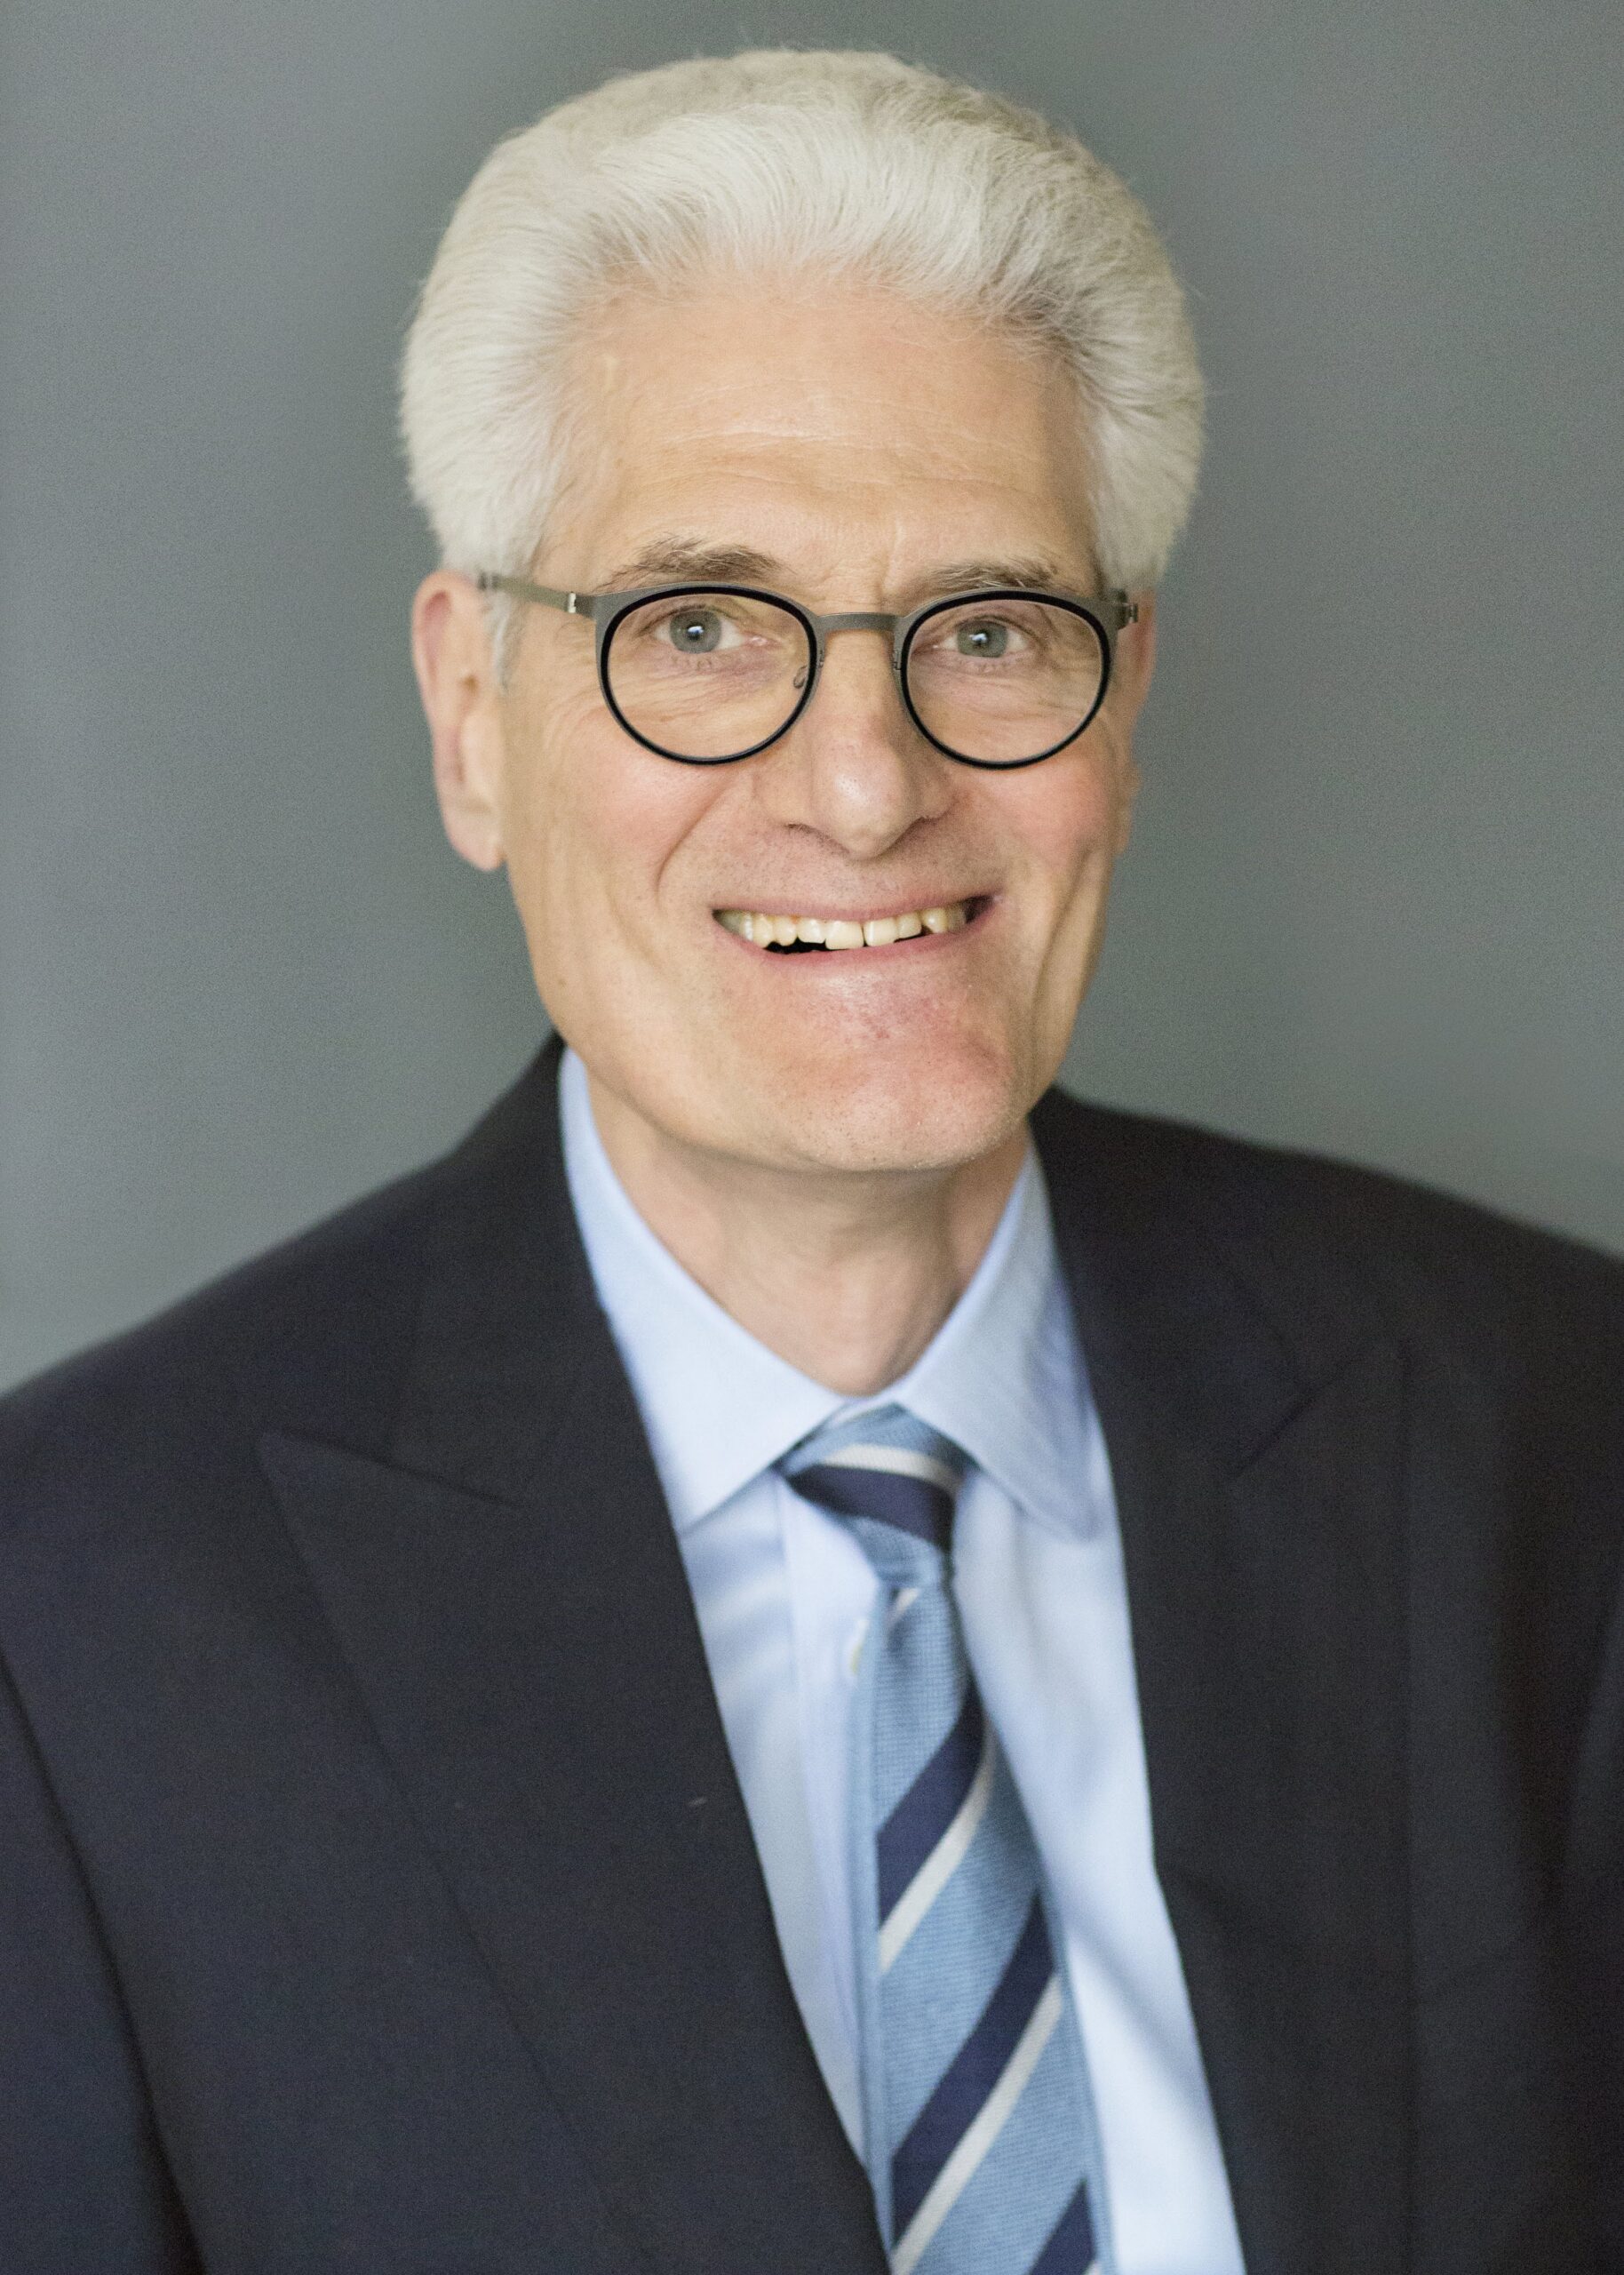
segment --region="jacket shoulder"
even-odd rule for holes
[[[78,1474],[165,1451],[250,1424],[253,1404],[335,1416],[341,1404],[348,1427],[385,1423],[377,1403],[404,1355],[416,1307],[426,1231],[444,1173],[438,1166],[396,1181],[242,1265],[146,1321],[65,1361],[0,1398],[0,1475],[14,1491],[41,1470],[69,1468]]]
[[[265,1427],[286,1425],[365,1450],[381,1450],[390,1439],[395,1398],[416,1337],[423,1288],[447,1218],[466,1199],[523,1173],[547,1095],[545,1054],[450,1153],[353,1201],[313,1226],[244,1262],[143,1323],[73,1356],[0,1398],[0,1507],[26,1508],[30,1481],[71,1479],[95,1486],[147,1475],[155,1481],[227,1444],[252,1440]]]
[[[1604,1354],[1624,1365],[1624,1258],[1419,1183],[1334,1158],[1237,1138],[1185,1122],[1115,1109],[1050,1092],[1036,1121],[1049,1182],[1108,1193],[1111,1210],[1141,1223],[1171,1218],[1222,1259],[1287,1341],[1328,1358],[1358,1337],[1389,1329],[1414,1345],[1479,1355],[1571,1348],[1589,1373]]]

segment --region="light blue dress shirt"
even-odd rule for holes
[[[974,1461],[955,1519],[955,1581],[968,1654],[1025,1805],[1063,1930],[1065,1962],[1091,2069],[1119,2275],[1242,2275],[1241,2253],[1182,1969],[1151,1859],[1149,1800],[1111,1469],[1058,1267],[1042,1173],[1031,1153],[975,1275],[922,1356],[873,1401],[850,1401],[808,1378],[749,1335],[675,1262],[626,1198],[597,1136],[582,1063],[566,1051],[561,1074],[561,1107],[569,1188],[598,1293],[640,1405],[688,1571],[717,1699],[760,1860],[790,1982],[837,2111],[861,2152],[847,1800],[848,1731],[859,1654],[879,1585],[864,1555],[839,1521],[792,1493],[772,1466],[804,1434],[841,1411],[894,1401],[956,1441]]]

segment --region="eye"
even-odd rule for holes
[[[665,633],[670,643],[679,653],[692,655],[712,653],[720,646],[729,631],[736,637],[736,630],[718,610],[705,605],[676,609],[665,621]]]
[[[926,626],[915,653],[919,663],[936,669],[951,670],[966,662],[1008,670],[1033,666],[1050,633],[1041,603],[1001,600],[991,603],[951,607]]]
[[[954,630],[954,644],[959,653],[981,659],[1000,659],[1008,651],[1011,627],[997,619],[985,618],[960,622]]]

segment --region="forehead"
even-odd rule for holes
[[[929,307],[879,287],[834,283],[775,288],[738,280],[679,294],[627,293],[599,312],[578,338],[569,381],[573,448],[549,555],[570,548],[569,573],[598,575],[664,541],[738,544],[798,567],[811,580],[866,573],[881,579],[910,577],[940,559],[1043,555],[1078,578],[1089,563],[1088,464],[1076,390],[1055,355],[1016,344],[974,315]]]

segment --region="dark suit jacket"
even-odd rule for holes
[[[882,2275],[869,2192],[826,2097],[788,1987],[677,1550],[637,1414],[587,1276],[561,1177],[550,1050],[454,1154],[0,1406],[0,2261],[4,2275]],[[1388,1181],[1054,1097],[1034,1122],[1119,1497],[1159,1872],[1186,1972],[1251,2275],[1568,2275],[1624,2263],[1624,1266]]]

